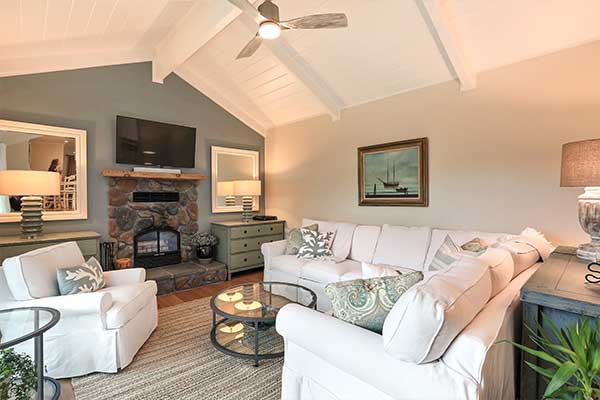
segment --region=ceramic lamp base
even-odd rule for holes
[[[42,197],[36,196],[25,196],[21,198],[21,226],[22,236],[25,238],[34,238],[42,235],[43,223],[42,217],[43,209],[43,201]]]
[[[584,231],[591,236],[591,242],[579,246],[577,250],[577,257],[585,260],[596,261],[600,255],[600,187],[586,187],[584,193],[578,197],[579,207],[579,222]]]
[[[246,223],[250,222],[252,220],[253,214],[252,207],[253,209],[253,197],[251,196],[243,196],[242,199],[242,210],[243,208],[242,217],[242,221]]]
[[[236,200],[235,196],[225,196],[225,206],[230,207],[232,207],[236,205]]]

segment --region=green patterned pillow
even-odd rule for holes
[[[488,245],[480,238],[475,238],[463,244],[461,247],[462,250],[472,252],[478,254],[478,255],[484,252],[485,252],[488,247]]]
[[[301,247],[303,242],[302,235],[300,228],[294,228],[289,231],[287,241],[285,253],[287,255],[296,255]],[[318,231],[318,224],[314,224],[307,226],[303,228],[307,229],[314,231]]]
[[[460,259],[460,254],[461,250],[452,240],[448,234],[440,247],[437,251],[434,257],[429,266],[429,271],[438,271],[447,269],[451,264]]]
[[[388,314],[401,295],[414,285],[423,279],[423,272],[417,271],[395,276],[367,279],[360,279],[349,281],[330,283],[324,289],[333,306],[333,315],[339,319],[381,334],[384,322]]]
[[[320,233],[309,229],[302,228],[301,230],[303,241],[296,257],[301,258],[320,259],[325,257],[329,257],[333,255],[331,248],[335,233],[335,232]]]
[[[70,267],[57,269],[57,278],[60,295],[68,295],[80,293],[91,292],[101,289],[105,287],[105,282],[102,268],[98,261],[93,257],[80,266]]]

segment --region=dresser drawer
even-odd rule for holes
[[[267,224],[265,225],[244,226],[238,227],[234,227],[230,229],[231,238],[234,239],[268,235],[283,234],[283,224]]]
[[[270,236],[258,237],[246,239],[242,239],[232,240],[230,246],[232,254],[251,251],[260,250],[260,248],[263,243],[267,243],[275,241],[282,239],[282,235],[272,235]]]
[[[230,257],[231,261],[231,265],[229,267],[231,271],[235,271],[235,270],[250,266],[256,265],[263,264],[263,259],[262,254],[258,251],[251,251],[251,252],[236,254]]]

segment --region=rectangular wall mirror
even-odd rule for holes
[[[87,219],[86,131],[75,129],[4,120],[0,120],[0,170],[21,170],[52,171],[60,173],[60,195],[43,197],[44,221]],[[20,221],[20,196],[0,196],[0,222],[4,223]]]
[[[229,197],[229,201],[226,201],[227,183],[238,180],[259,180],[259,152],[255,151],[215,146],[211,146],[211,177],[212,213],[242,212],[242,208],[241,197]],[[253,211],[259,211],[259,196],[255,197]]]

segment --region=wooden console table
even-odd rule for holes
[[[48,233],[38,238],[29,239],[23,238],[19,235],[4,236],[0,236],[0,264],[7,258],[13,257],[40,248],[50,246],[55,244],[73,241],[77,242],[83,254],[86,259],[93,256],[100,260],[100,251],[99,247],[101,236],[99,233],[91,231],[81,231],[79,232]]]
[[[530,348],[535,346],[525,325],[537,332],[539,323],[546,330],[548,325],[547,320],[551,320],[558,328],[565,328],[583,317],[594,319],[600,317],[600,285],[587,283],[585,277],[589,261],[578,259],[575,255],[575,248],[567,247],[559,247],[521,289],[521,299],[523,303],[523,322],[522,343]],[[522,400],[535,400],[542,399],[547,383],[523,362],[528,361],[537,365],[543,364],[539,359],[523,352],[521,367],[521,381],[520,388]]]

